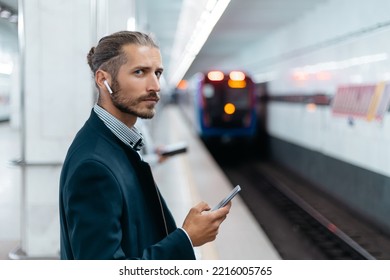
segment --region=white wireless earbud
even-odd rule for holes
[[[113,94],[113,92],[109,85],[107,80],[104,80],[103,82],[110,94]]]

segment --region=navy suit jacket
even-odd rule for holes
[[[60,199],[61,259],[195,259],[194,252],[190,241],[184,231],[177,228],[174,220],[154,181],[149,165],[141,160],[137,152],[123,143],[112,133],[92,110],[90,117],[78,133],[68,151],[62,170],[60,180]]]

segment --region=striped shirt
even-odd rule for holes
[[[138,151],[143,148],[144,144],[143,142],[143,138],[142,134],[138,131],[136,127],[134,126],[130,128],[128,127],[122,122],[108,112],[97,104],[95,104],[93,110],[104,123],[112,132],[115,135],[124,143],[135,150]]]

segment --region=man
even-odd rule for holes
[[[159,48],[149,36],[138,32],[121,31],[102,38],[96,47],[91,48],[87,58],[99,92],[98,102],[92,110],[89,118],[76,136],[67,154],[61,174],[60,185],[61,259],[195,259],[193,246],[200,246],[215,239],[220,225],[230,211],[230,205],[209,213],[210,207],[202,201],[190,210],[181,228],[177,228],[171,214],[154,181],[149,165],[141,159],[137,152],[142,146],[142,137],[134,126],[138,118],[152,118],[155,113],[155,106],[159,100],[160,80],[163,69]]]

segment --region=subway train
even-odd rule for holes
[[[188,118],[198,134],[202,139],[207,140],[213,139],[225,141],[238,140],[248,140],[253,138],[256,133],[256,124],[257,120],[256,111],[256,100],[254,84],[250,76],[241,71],[236,71],[224,72],[215,70],[203,73],[198,73],[188,80],[186,89],[181,91],[177,95],[177,100],[184,113]]]

